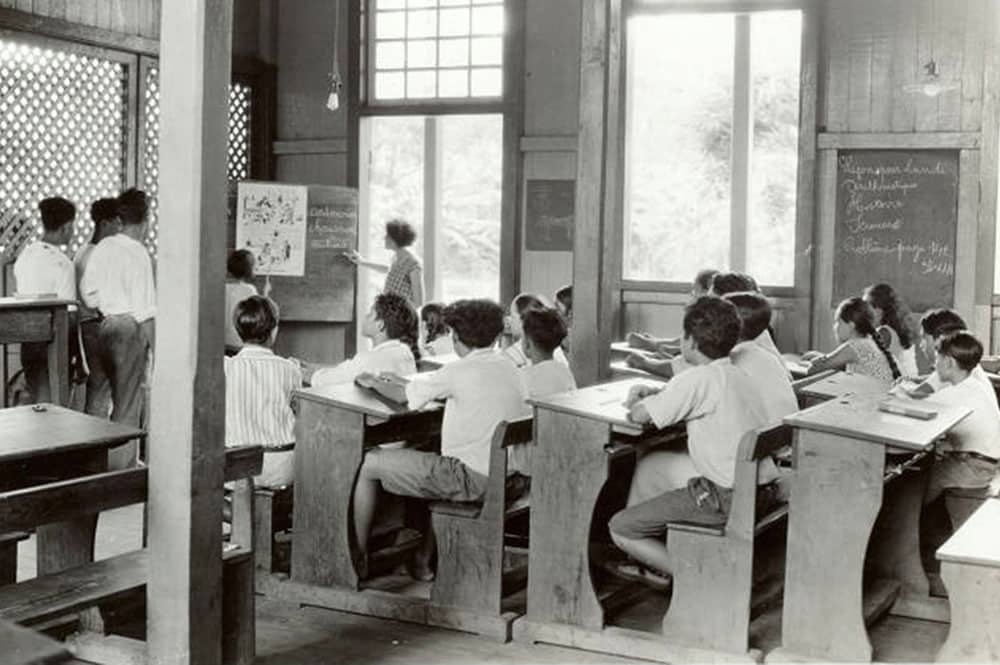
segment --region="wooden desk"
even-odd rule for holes
[[[798,391],[803,400],[810,406],[846,395],[867,395],[878,394],[885,395],[890,388],[889,384],[869,376],[861,374],[837,371],[803,387]]]
[[[783,421],[795,428],[793,460],[795,471],[790,487],[786,569],[782,627],[782,647],[768,656],[769,660],[799,659],[833,661],[871,661],[872,650],[865,626],[865,610],[873,611],[879,603],[892,603],[901,587],[920,570],[919,541],[919,502],[900,512],[902,524],[880,536],[884,541],[868,543],[882,503],[886,452],[887,446],[913,452],[930,450],[936,440],[971,412],[967,408],[922,401],[921,406],[938,410],[937,418],[926,421],[880,412],[876,407],[885,395],[853,393],[787,416]],[[861,582],[867,572],[869,597],[865,599]],[[869,570],[865,571],[865,557],[868,550],[874,551],[869,558]]]
[[[625,361],[613,361],[610,365],[612,379],[620,379],[637,378],[655,382],[665,382],[669,380],[664,377],[656,375],[650,372],[627,365]]]
[[[459,359],[458,355],[454,353],[439,355],[426,355],[422,354],[420,359],[417,364],[419,372],[433,371]]]
[[[47,480],[71,478],[107,470],[107,449],[146,435],[143,431],[50,404],[0,409],[0,489],[11,490],[36,484],[43,477]],[[93,561],[97,513],[76,520],[40,526],[37,530],[38,574],[43,575]]]
[[[619,435],[638,437],[654,433],[627,421],[627,412],[622,403],[633,385],[651,383],[640,379],[628,379],[528,401],[534,406],[535,428],[534,477],[545,480],[532,486],[527,614],[514,623],[514,637],[520,641],[555,643],[655,660],[680,662],[691,659],[692,654],[674,649],[657,634],[605,626],[605,615],[591,576],[590,535],[595,506],[609,476],[609,466],[616,453],[629,450],[612,441]],[[673,430],[676,438],[682,437],[684,429]]]
[[[0,650],[3,654],[4,658],[3,662],[7,665],[54,665],[61,663],[73,662],[71,654],[63,644],[30,629],[5,621],[0,623]]]
[[[17,344],[28,342],[48,342],[48,379],[50,390],[50,401],[57,404],[66,405],[69,400],[69,327],[68,308],[75,301],[57,300],[42,300],[15,298],[0,298],[0,345]]]
[[[1000,499],[989,499],[937,550],[937,557],[941,562],[941,575],[948,589],[951,612],[951,624],[948,637],[935,659],[939,662],[1000,662],[1000,595]]]

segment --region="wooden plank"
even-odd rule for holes
[[[917,22],[917,61],[916,84],[924,81],[926,77],[925,65],[935,59],[934,42],[936,29],[934,4],[936,0],[916,0],[912,3]],[[938,106],[937,98],[915,91],[914,95],[915,121],[915,131],[934,131],[937,127]]]
[[[752,84],[751,17],[744,14],[735,16],[733,95],[731,162],[730,166],[731,180],[729,265],[732,270],[745,271],[748,253],[748,227],[750,219],[750,201],[752,181],[751,164],[752,139],[754,124],[754,93]]]
[[[798,153],[798,164],[796,190],[795,261],[794,283],[796,295],[804,299],[805,306],[798,310],[795,327],[796,351],[808,344],[811,322],[808,307],[813,295],[814,237],[814,226],[816,222],[817,150],[816,145],[818,102],[818,79],[820,68],[820,21],[822,12],[813,4],[803,12],[800,64],[800,83]]]
[[[550,136],[525,136],[520,139],[520,148],[521,152],[576,152],[577,148],[578,139],[576,135],[571,135],[561,136],[554,135]]]
[[[0,622],[0,644],[3,648],[5,665],[52,665],[70,660],[70,654],[63,644],[30,629],[7,622]]]
[[[275,155],[329,154],[343,154],[348,152],[348,139],[301,139],[272,141],[272,150]]]
[[[819,149],[979,149],[983,143],[982,138],[978,132],[922,132],[901,134],[897,133],[847,133],[825,132],[818,135],[817,140]]]
[[[831,319],[831,303],[833,288],[833,264],[835,253],[834,239],[835,235],[837,152],[833,149],[820,150],[819,157],[816,216],[818,231],[816,235],[817,245],[815,254],[816,274],[811,306],[812,310],[811,348],[832,348]]]
[[[73,634],[67,641],[77,656],[90,662],[106,665],[148,665],[148,656],[145,642],[118,635],[106,635],[90,632]]]
[[[993,282],[993,263],[988,266],[989,270],[977,269],[978,245],[980,238],[979,225],[980,185],[978,178],[980,171],[980,152],[976,150],[961,150],[959,157],[959,187],[955,252],[954,307],[966,321],[975,321],[974,307],[976,302],[976,281],[978,276]]]
[[[523,168],[523,160],[519,158],[518,145],[523,132],[525,87],[525,1],[519,0],[504,4],[504,22],[508,36],[504,39],[503,74],[504,108],[503,112],[501,182],[500,277],[500,302],[509,302],[521,291],[520,282],[522,255],[522,227],[521,220]]]
[[[961,131],[979,131],[982,127],[983,84],[984,60],[989,57],[986,52],[987,14],[986,7],[988,0],[969,0],[966,4],[962,61],[961,90],[961,110],[960,127]]]
[[[848,119],[848,107],[850,95],[850,63],[848,49],[851,26],[851,17],[856,7],[851,3],[839,2],[837,3],[824,3],[823,25],[825,32],[823,43],[828,45],[826,56],[825,83],[826,93],[823,114],[819,123],[829,131],[851,131]]]
[[[854,132],[868,132],[872,131],[871,116],[873,96],[872,81],[872,62],[873,36],[871,32],[869,5],[868,0],[849,0],[850,14],[849,32],[847,36],[847,56],[849,71],[847,119],[848,130]]]
[[[933,51],[943,89],[937,97],[937,109],[936,127],[937,131],[952,131],[961,129],[961,121],[963,104],[961,83],[963,79],[965,32],[965,17],[968,11],[969,0],[958,2],[951,0],[935,0],[934,10],[935,25]]]
[[[224,480],[228,482],[253,477],[261,472],[263,457],[263,448],[259,446],[241,446],[227,448],[225,452],[224,465]]]
[[[988,499],[976,511],[937,551],[936,555],[939,560],[972,565],[1000,568],[1000,539],[995,537],[1000,531],[1000,499]]]
[[[988,17],[984,24],[986,46],[983,52],[982,137],[983,147],[980,153],[980,173],[979,178],[981,195],[978,208],[978,229],[976,289],[976,332],[981,335],[990,332],[988,312],[994,290],[994,273],[996,240],[998,188],[995,184],[998,179],[998,150],[1000,146],[1000,105],[998,101],[1000,89],[1000,21],[996,21],[996,9],[991,2]],[[989,343],[989,336],[983,336],[984,343]]]
[[[867,9],[871,14],[870,25],[872,26],[870,59],[871,65],[871,109],[870,128],[872,132],[887,132],[891,130],[893,95],[885,94],[894,88],[892,62],[894,35],[892,3],[868,3]]]
[[[913,4],[908,2],[893,3],[893,22],[894,28],[891,76],[892,86],[890,96],[892,101],[891,110],[890,129],[894,132],[912,132],[915,127],[915,94],[908,88],[917,82],[919,65],[917,61],[917,20]]]
[[[987,568],[950,561],[943,561],[941,569],[942,578],[948,588],[952,619],[949,633],[936,658],[937,662],[997,662],[1000,658],[1000,642],[996,639],[1000,631],[1000,569],[993,567]],[[995,543],[997,535],[995,531],[986,537]]]
[[[53,37],[59,39],[136,53],[156,55],[159,49],[158,41],[136,35],[130,35],[104,26],[96,27],[12,9],[0,8],[0,26],[7,29]],[[102,21],[99,13],[97,21]]]
[[[159,202],[163,219],[184,220],[160,229],[159,272],[171,276],[158,285],[157,369],[153,385],[149,505],[150,581],[148,587],[148,643],[152,662],[194,662],[218,665],[222,650],[222,562],[219,556],[219,509],[222,504],[225,382],[219,359],[223,353],[225,226],[214,222],[225,217],[225,171],[231,53],[232,1],[206,3],[195,0],[173,0],[162,24],[160,161],[159,188],[172,194]]]
[[[16,407],[0,410],[0,430],[5,434],[0,442],[0,461],[6,462],[97,447],[108,448],[142,436],[141,430],[80,413],[66,408],[52,405],[44,405],[44,410],[39,411],[31,406]]]

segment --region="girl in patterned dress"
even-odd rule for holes
[[[898,365],[890,352],[876,333],[875,324],[875,314],[870,305],[858,296],[842,301],[836,310],[834,324],[834,333],[840,344],[835,350],[827,354],[812,352],[802,355],[804,360],[810,361],[809,373],[830,369],[837,369],[871,376],[888,384],[900,376]]]
[[[364,258],[356,251],[352,250],[345,256],[358,266],[369,268],[387,274],[383,293],[395,293],[407,299],[414,308],[419,309],[423,304],[424,297],[421,264],[409,248],[416,239],[416,232],[408,222],[396,218],[386,223],[385,248],[394,252],[393,261],[387,266]]]

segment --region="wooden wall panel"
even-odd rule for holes
[[[9,8],[36,15],[103,29],[125,34],[157,39],[159,32],[159,19],[161,0],[0,0],[0,8]],[[242,4],[237,0],[234,5]]]
[[[527,251],[522,244],[521,282],[520,291],[540,293],[551,299],[556,289],[573,281],[572,252],[551,252]],[[538,179],[560,179],[573,180],[576,176],[576,163],[575,152],[530,152],[523,152],[525,180]]]

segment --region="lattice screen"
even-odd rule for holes
[[[124,182],[126,150],[127,70],[122,63],[81,54],[44,48],[0,39],[0,254],[11,260],[25,240],[42,233],[36,205],[40,199],[55,195],[64,196],[76,204],[78,211],[75,233],[70,248],[74,250],[89,239],[92,225],[89,218],[89,204],[97,198],[117,194]]]
[[[147,69],[144,84],[142,176],[141,186],[151,198],[150,221],[146,244],[155,255],[158,227],[158,166],[160,95],[157,66],[153,65]],[[241,180],[250,178],[252,98],[252,87],[243,83],[235,82],[230,85],[227,163],[227,172],[229,180]]]

